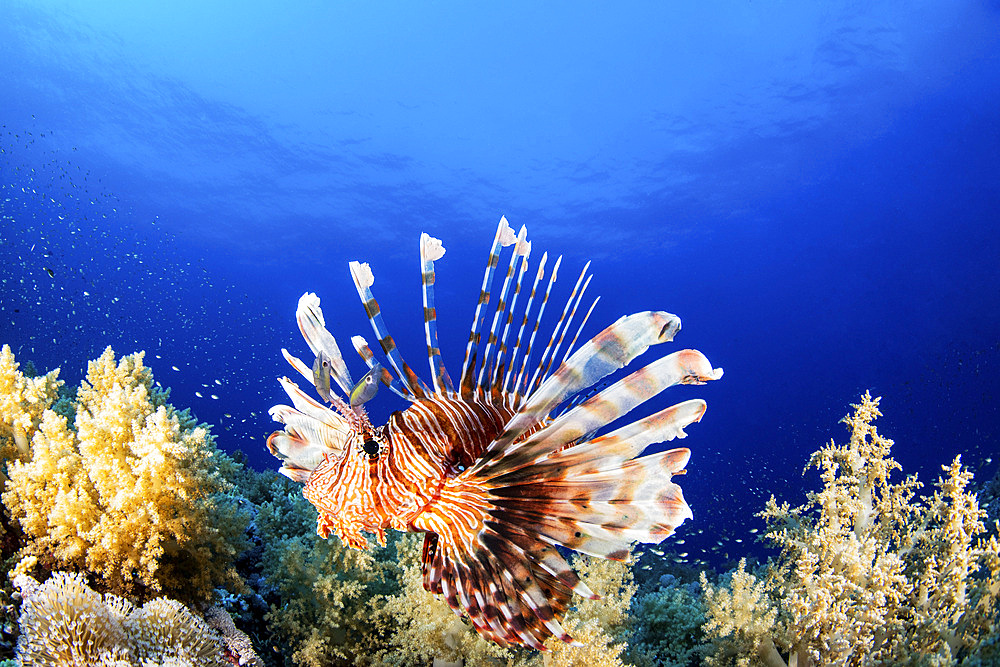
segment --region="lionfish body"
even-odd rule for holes
[[[524,310],[515,310],[531,252],[523,226],[516,236],[502,217],[492,247],[458,385],[454,385],[443,364],[437,342],[433,262],[445,254],[440,242],[423,233],[420,244],[426,335],[432,382],[427,386],[403,360],[387,330],[371,290],[374,280],[368,265],[351,262],[351,274],[392,372],[377,362],[367,342],[358,335],[351,342],[370,368],[368,376],[355,386],[313,293],[301,297],[295,317],[316,359],[312,368],[283,350],[286,359],[315,386],[330,408],[308,396],[286,377],[280,380],[294,406],[274,406],[270,414],[285,427],[268,438],[268,448],[283,461],[281,472],[305,485],[304,496],[319,509],[318,532],[323,538],[333,533],[352,548],[365,548],[367,532],[384,544],[386,529],[425,532],[422,564],[424,588],[440,595],[482,635],[498,643],[526,645],[540,649],[550,635],[572,642],[559,623],[574,593],[595,599],[556,547],[622,561],[633,542],[659,543],[692,514],[672,476],[682,474],[691,452],[683,447],[641,457],[647,445],[685,437],[683,428],[701,418],[706,404],[699,399],[688,400],[599,435],[600,430],[664,389],[675,384],[700,384],[722,376],[699,351],[684,350],[665,356],[596,393],[587,390],[653,346],[671,340],[680,327],[679,318],[666,312],[645,312],[623,317],[571,353],[576,335],[556,362],[587,286],[586,265],[537,364],[530,363],[538,329],[561,259],[556,261],[544,291],[539,289],[548,256],[542,255]],[[411,403],[405,411],[393,413],[383,427],[373,427],[362,404],[382,382]],[[489,329],[483,334],[493,280],[504,246],[514,248]],[[331,380],[351,399],[348,403],[331,391]],[[593,304],[576,330],[577,337],[593,309]]]

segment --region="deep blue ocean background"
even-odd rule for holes
[[[797,504],[819,478],[801,473],[811,451],[847,431],[837,422],[866,389],[883,397],[880,430],[894,440],[897,461],[929,483],[958,452],[982,481],[995,474],[1000,451],[1000,2],[979,0],[897,2],[385,3],[148,3],[3,0],[0,20],[0,343],[74,384],[108,344],[120,355],[140,349],[177,406],[212,424],[223,450],[242,450],[259,470],[277,466],[263,444],[273,425],[266,410],[285,399],[275,378],[290,373],[278,350],[308,356],[293,320],[296,300],[315,290],[346,355],[351,334],[373,338],[346,267],[349,260],[368,261],[387,323],[410,364],[426,377],[417,241],[422,230],[443,240],[448,253],[437,265],[437,306],[445,362],[457,377],[488,249],[499,216],[528,227],[535,262],[543,250],[565,256],[548,322],[552,323],[584,262],[594,260],[590,294],[603,296],[585,331],[590,336],[623,314],[650,309],[676,312],[685,323],[676,344],[702,350],[726,375],[713,385],[664,392],[646,411],[699,395],[708,400],[706,419],[688,429],[693,456],[682,486],[696,518],[678,531],[692,557],[716,560],[751,551],[756,513],[771,494]],[[405,405],[385,391],[370,408],[376,421]],[[356,379],[364,366],[352,353],[347,360]]]

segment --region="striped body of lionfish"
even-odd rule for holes
[[[426,338],[432,385],[425,384],[401,358],[370,289],[375,281],[368,264],[350,263],[353,280],[393,373],[381,365],[362,336],[351,339],[370,371],[354,384],[313,293],[299,299],[296,321],[315,358],[311,367],[282,349],[285,358],[310,381],[330,408],[305,394],[288,377],[280,380],[294,407],[279,405],[269,411],[285,428],[268,437],[268,449],[283,462],[281,473],[304,484],[304,496],[319,510],[318,533],[324,538],[334,532],[347,546],[364,549],[368,532],[384,545],[386,529],[424,532],[422,567],[424,588],[440,595],[482,635],[502,645],[517,644],[541,649],[550,636],[573,642],[560,625],[573,593],[596,599],[556,547],[610,559],[627,559],[632,542],[659,543],[692,514],[672,476],[682,474],[691,452],[683,447],[641,457],[647,445],[685,437],[683,428],[701,418],[707,405],[701,399],[688,400],[599,435],[601,429],[671,385],[704,383],[722,376],[698,350],[681,350],[661,358],[595,393],[591,387],[654,345],[673,340],[681,320],[666,312],[643,312],[625,316],[570,353],[594,306],[590,307],[559,363],[555,363],[589,281],[585,265],[537,365],[530,363],[532,347],[562,257],[556,261],[543,296],[537,293],[548,255],[542,255],[524,311],[514,316],[531,249],[523,226],[517,236],[502,217],[493,243],[457,388],[440,358],[434,302],[434,262],[445,254],[440,241],[422,233],[420,242]],[[406,410],[392,413],[384,426],[372,426],[363,405],[382,383],[411,403]],[[504,246],[514,248],[487,335],[481,336],[494,276]],[[347,401],[331,392],[331,380],[345,393]]]

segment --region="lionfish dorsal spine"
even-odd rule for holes
[[[543,277],[548,253],[543,252],[521,320],[512,350],[507,372],[504,383],[503,390],[508,396],[508,400],[513,404],[515,400],[514,386],[517,374],[515,370],[524,332],[527,325],[535,297],[538,284]],[[527,260],[524,265],[525,271],[527,270]]]
[[[380,308],[371,290],[374,280],[374,276],[368,264],[353,261],[348,265],[357,290],[363,304],[370,323],[382,349],[388,358],[399,379],[407,389],[410,395],[419,398],[428,394],[429,390],[426,386],[403,360],[394,340],[388,331],[381,314]]]
[[[564,326],[561,327],[555,347],[546,365],[541,377],[543,380],[547,376],[550,370],[553,366],[571,325],[575,317],[577,310],[590,283],[594,275],[588,275],[584,281],[574,301],[571,295],[570,301],[567,302],[567,307],[572,301],[572,307],[566,320]],[[589,265],[589,261],[584,268],[585,273]]]
[[[559,269],[561,264],[562,257],[560,254],[555,261],[537,316],[536,315],[533,327],[524,356],[522,364],[514,384],[515,404],[520,403],[520,398],[526,394],[526,385],[523,385],[527,378],[529,361],[533,349],[536,336],[540,328],[540,324],[553,286],[557,279]]]
[[[508,246],[515,242],[516,238],[505,217],[501,216],[490,252],[473,320],[463,364],[460,385],[463,397],[470,397],[474,393],[476,357],[480,340],[480,333],[485,316],[484,307],[489,301],[492,282],[495,269],[499,262],[501,248]]]
[[[594,300],[580,324],[574,336],[560,361],[560,365],[565,362],[570,355],[575,346],[580,334],[590,317],[601,297],[597,296]]]
[[[496,363],[493,366],[492,377],[489,385],[494,386],[501,380],[500,375],[502,369],[506,369],[501,386],[505,384],[513,365],[513,350],[509,349],[507,345],[508,335],[512,328],[516,311],[518,298],[522,288],[523,279],[528,270],[530,254],[532,244],[521,235],[516,247],[515,255],[521,258],[516,273],[516,278],[509,307],[506,314],[503,331],[500,337]],[[501,394],[505,393],[504,386],[499,387]],[[511,356],[510,361],[506,360],[509,352]]]
[[[480,368],[477,379],[477,391],[482,392],[487,390],[492,383],[492,377],[491,369],[500,364],[499,333],[500,324],[507,309],[512,281],[518,262],[523,256],[522,251],[526,235],[526,227],[522,225],[515,240],[514,247],[502,285],[480,364]],[[491,362],[494,349],[496,347],[496,359]]]
[[[435,275],[434,262],[442,257],[446,252],[440,240],[422,232],[420,240],[420,253],[422,280],[422,288],[426,341],[432,381],[435,393],[454,394],[454,388],[450,377],[443,362],[439,344],[434,293]]]
[[[526,394],[530,394],[545,378],[550,368],[552,360],[557,352],[564,333],[564,325],[569,326],[567,315],[572,308],[574,314],[578,293],[581,298],[589,282],[589,277],[585,276],[590,266],[590,260],[584,266],[564,306],[559,319],[550,337],[548,344],[543,352],[541,360],[530,382],[527,386]],[[583,282],[583,290],[580,289]],[[571,314],[569,320],[573,319]]]

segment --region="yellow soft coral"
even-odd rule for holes
[[[230,564],[244,543],[243,532],[248,520],[222,493],[229,488],[219,471],[229,460],[217,450],[206,426],[198,423],[185,411],[177,411],[167,402],[168,394],[154,386],[151,371],[142,364],[143,353],[126,356],[117,363],[110,347],[90,365],[73,404],[74,422],[47,408],[33,422],[29,455],[11,463],[3,502],[30,540],[21,556],[35,556],[47,567],[90,571],[101,576],[108,590],[124,593],[140,588],[146,592],[169,591],[180,597],[207,596],[217,583],[237,578]]]
[[[0,456],[4,460],[23,459],[29,455],[29,440],[41,421],[43,413],[57,400],[59,388],[64,384],[58,379],[59,369],[54,370],[43,376],[32,377],[22,374],[9,346],[5,344],[0,350]]]
[[[710,584],[704,571],[700,574],[705,606],[708,610],[704,631],[717,637],[716,655],[708,660],[709,664],[723,664],[733,657],[755,655],[765,664],[774,665],[784,664],[777,652],[771,638],[777,616],[777,608],[767,595],[765,584],[754,575],[746,571],[746,559],[741,559],[737,568],[733,573],[729,587],[714,587]],[[745,659],[742,664],[749,664]]]
[[[637,588],[634,583],[631,567],[635,561],[634,557],[624,562],[577,556],[572,563],[583,581],[596,593],[603,596],[598,600],[580,599],[569,612],[563,622],[565,629],[581,646],[570,645],[551,637],[545,644],[550,651],[543,655],[543,664],[547,667],[625,667],[621,655],[625,648],[624,642],[630,619],[628,614],[632,598]]]
[[[996,538],[982,539],[985,529],[975,496],[966,489],[972,477],[956,457],[930,500],[914,497],[919,484],[914,476],[893,483],[889,475],[900,467],[890,456],[891,441],[879,435],[874,425],[880,401],[866,393],[846,421],[852,433],[847,445],[830,443],[813,454],[808,467],[819,467],[824,487],[803,506],[792,508],[771,498],[761,515],[770,523],[767,538],[781,548],[781,555],[770,564],[766,600],[757,584],[746,580],[741,568],[734,577],[731,594],[705,588],[709,621],[704,630],[715,642],[717,662],[785,664],[777,648],[797,664],[892,664],[912,660],[945,665],[960,658],[985,655],[1000,639],[997,602],[1000,589],[1000,559]],[[777,609],[772,628],[757,612]],[[735,648],[729,636],[742,637],[743,649]],[[734,604],[740,596],[747,604]]]

